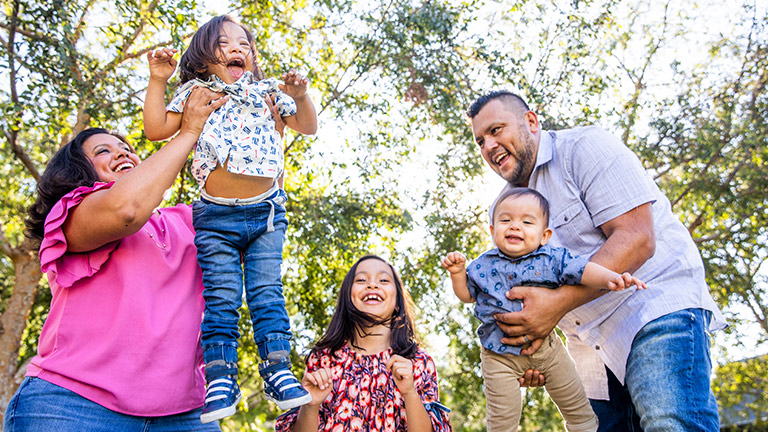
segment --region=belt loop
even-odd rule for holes
[[[270,212],[268,217],[267,226],[267,232],[273,232],[274,230],[274,218],[275,210],[273,201],[270,199],[266,201],[269,203],[270,207]]]

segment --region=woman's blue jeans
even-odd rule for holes
[[[160,417],[140,417],[121,414],[103,407],[70,391],[39,378],[27,377],[22,383],[9,403],[4,419],[4,432],[189,432],[213,432],[220,431],[218,423],[201,424],[200,420],[201,408],[178,414]]]
[[[645,325],[635,337],[627,363],[627,369],[624,386],[608,371],[610,401],[589,400],[599,420],[599,431],[667,431],[719,431],[719,421],[717,404],[710,385],[711,362],[709,349],[710,343],[708,331],[709,312],[702,309],[685,309],[661,317]]]
[[[284,205],[285,193],[279,189],[272,196],[256,204],[238,205],[222,205],[202,199],[193,203],[193,225],[196,231],[195,243],[198,250],[198,259],[203,275],[205,309],[202,324],[202,343],[206,362],[221,359],[229,362],[236,361],[239,311],[244,291],[253,326],[254,338],[261,358],[266,359],[269,353],[277,351],[290,351],[291,330],[282,289],[281,272],[283,242],[287,225]]]

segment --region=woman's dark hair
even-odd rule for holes
[[[382,324],[391,326],[390,345],[394,353],[410,359],[415,356],[418,345],[415,335],[413,320],[411,314],[411,297],[403,287],[400,277],[392,266],[383,259],[374,255],[366,255],[359,259],[351,268],[344,278],[339,291],[336,310],[324,335],[311,350],[310,354],[317,353],[327,348],[331,353],[335,353],[347,342],[359,349],[354,343],[356,336],[367,334],[366,329]],[[392,317],[381,319],[363,312],[356,308],[352,302],[351,289],[354,283],[357,268],[360,263],[370,259],[376,259],[388,265],[392,272],[396,289],[396,302]]]
[[[229,22],[240,26],[244,31],[251,47],[251,54],[254,59],[253,64],[255,68],[252,72],[257,80],[264,80],[264,75],[257,63],[253,36],[250,31],[227,15],[221,15],[212,19],[197,30],[193,36],[187,49],[183,54],[179,63],[180,83],[182,84],[196,78],[204,81],[208,79],[208,65],[222,63],[217,55],[220,51],[219,38],[225,22]]]
[[[59,149],[49,161],[46,168],[37,183],[37,197],[35,202],[28,210],[28,216],[25,222],[27,228],[26,235],[32,238],[42,239],[44,234],[44,226],[45,220],[52,207],[65,195],[75,189],[82,186],[92,186],[95,182],[100,180],[96,171],[83,149],[84,142],[94,135],[105,134],[114,136],[127,144],[129,144],[123,136],[101,128],[89,128],[79,133],[70,141]]]

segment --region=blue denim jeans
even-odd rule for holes
[[[599,431],[719,431],[718,407],[710,385],[711,362],[709,347],[710,343],[708,331],[709,312],[702,309],[685,309],[661,317],[645,325],[635,336],[627,363],[627,369],[624,386],[609,371],[609,387],[610,401],[591,400],[592,407],[599,419]]]
[[[244,290],[253,326],[254,338],[261,358],[266,360],[268,353],[276,351],[290,351],[291,330],[282,290],[281,273],[283,243],[287,226],[284,204],[286,200],[284,191],[277,190],[265,200],[254,204],[239,205],[233,199],[233,205],[222,205],[202,199],[193,203],[193,225],[196,231],[195,243],[198,250],[198,260],[203,276],[205,308],[202,324],[202,344],[206,363],[218,359],[236,362],[239,310]]]
[[[82,397],[75,393],[41,379],[28,377],[22,383],[9,403],[4,419],[4,432],[185,432],[189,431],[204,432],[220,431],[218,423],[202,424],[200,420],[201,408],[178,414],[160,417],[139,417],[117,413]]]

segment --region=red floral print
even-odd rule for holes
[[[391,356],[391,350],[372,355],[362,355],[352,350],[347,344],[333,355],[326,351],[309,357],[306,370],[312,371],[322,368],[331,368],[333,377],[333,389],[320,408],[318,431],[346,431],[369,430],[393,432],[406,432],[407,428],[403,398],[396,386],[390,372],[386,371],[386,364]],[[414,383],[423,403],[429,406],[438,401],[438,392],[436,368],[432,359],[425,351],[419,348],[413,360],[414,368]],[[447,412],[437,409],[427,409],[435,432],[452,432]],[[292,429],[298,415],[298,408],[279,416],[275,426],[277,432],[288,432]]]

